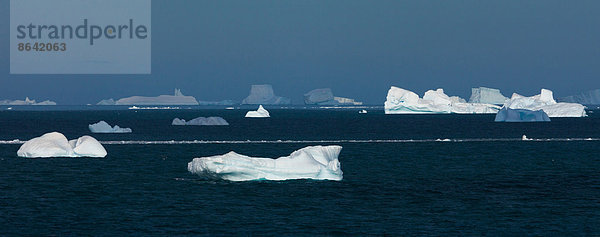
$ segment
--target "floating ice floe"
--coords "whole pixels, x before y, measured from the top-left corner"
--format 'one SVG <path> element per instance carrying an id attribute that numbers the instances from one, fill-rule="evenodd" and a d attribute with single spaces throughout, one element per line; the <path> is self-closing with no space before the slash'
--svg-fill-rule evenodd
<path id="1" fill-rule="evenodd" d="M 293 152 L 288 156 L 275 159 L 250 157 L 232 152 L 222 155 L 213 156 L 209 157 L 197 158 L 188 163 L 188 171 L 192 173 L 234 181 L 267 180 L 311 179 L 342 181 L 343 175 L 338 158 L 342 146 L 309 146 Z"/>
<path id="2" fill-rule="evenodd" d="M 521 109 L 511 109 L 505 107 L 500 110 L 497 114 L 495 118 L 495 122 L 549 122 L 550 119 L 546 113 L 542 110 L 533 111 L 529 110 Z"/>
<path id="3" fill-rule="evenodd" d="M 472 94 L 469 100 L 469 103 L 479 103 L 490 104 L 503 105 L 509 98 L 505 97 L 500 91 L 501 90 L 490 88 L 484 87 L 481 87 L 477 88 L 472 88 Z"/>
<path id="4" fill-rule="evenodd" d="M 192 96 L 187 96 L 183 95 L 179 89 L 175 89 L 174 95 L 161 95 L 156 97 L 134 96 L 120 99 L 115 102 L 115 105 L 198 105 L 198 101 Z"/>
<path id="5" fill-rule="evenodd" d="M 107 122 L 103 121 L 99 121 L 98 123 L 88 125 L 90 131 L 93 133 L 129 133 L 133 132 L 131 128 L 122 128 L 117 125 L 116 125 L 112 128 Z"/>
<path id="6" fill-rule="evenodd" d="M 52 132 L 32 139 L 24 143 L 17 152 L 18 157 L 35 158 L 60 157 L 105 157 L 107 153 L 103 146 L 95 139 L 90 136 L 83 136 L 77 139 L 68 141 L 66 137 L 62 134 L 57 132 Z"/>
<path id="7" fill-rule="evenodd" d="M 186 122 L 186 120 L 182 119 L 176 118 L 172 121 L 172 125 L 187 125 L 208 126 L 216 126 L 229 125 L 229 124 L 226 120 L 221 117 L 199 117 L 197 118 L 196 118 Z"/>
<path id="8" fill-rule="evenodd" d="M 249 96 L 245 98 L 242 102 L 242 104 L 263 104 L 272 105 L 287 104 L 291 104 L 291 100 L 288 98 L 277 96 L 274 93 L 273 89 L 271 85 L 265 84 L 267 85 L 252 85 Z"/>
<path id="9" fill-rule="evenodd" d="M 445 94 L 443 89 L 431 90 L 427 91 L 421 99 L 415 92 L 392 86 L 388 93 L 384 106 L 385 112 L 387 114 L 423 114 L 448 113 L 471 114 L 497 113 L 501 107 L 492 104 L 472 103 L 468 103 L 463 99 L 456 96 L 450 97 Z"/>
<path id="10" fill-rule="evenodd" d="M 260 105 L 258 109 L 255 111 L 248 111 L 245 117 L 260 118 L 270 117 L 270 115 L 268 111 L 261 105 Z"/>
<path id="11" fill-rule="evenodd" d="M 565 97 L 563 98 L 559 98 L 558 101 L 563 102 L 577 103 L 587 105 L 596 105 L 600 104 L 600 89 L 595 89 L 597 90 L 586 91 L 588 92 L 583 92 L 579 94 Z"/>
<path id="12" fill-rule="evenodd" d="M 524 109 L 534 111 L 538 110 L 542 110 L 550 117 L 583 117 L 587 116 L 585 110 L 585 106 L 575 103 L 558 103 L 554 100 L 552 91 L 546 89 L 542 89 L 540 94 L 535 96 L 527 97 L 514 93 L 509 101 L 507 101 L 503 106 L 512 109 Z"/>

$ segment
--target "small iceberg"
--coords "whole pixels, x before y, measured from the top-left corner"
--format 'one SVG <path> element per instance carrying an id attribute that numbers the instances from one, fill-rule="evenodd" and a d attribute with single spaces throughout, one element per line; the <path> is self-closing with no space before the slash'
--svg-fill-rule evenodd
<path id="1" fill-rule="evenodd" d="M 172 125 L 184 126 L 186 125 L 207 126 L 220 126 L 229 125 L 229 124 L 226 120 L 221 117 L 200 117 L 196 118 L 186 122 L 186 120 L 182 119 L 176 118 L 172 121 Z"/>
<path id="2" fill-rule="evenodd" d="M 548 115 L 542 110 L 538 110 L 534 111 L 523 109 L 511 109 L 506 107 L 501 109 L 498 113 L 495 118 L 495 122 L 547 122 L 551 121 Z"/>
<path id="3" fill-rule="evenodd" d="M 107 122 L 103 121 L 99 121 L 98 123 L 88 125 L 90 131 L 93 133 L 129 133 L 133 132 L 131 128 L 122 128 L 117 125 L 116 125 L 112 128 Z"/>
<path id="4" fill-rule="evenodd" d="M 238 154 L 232 151 L 227 154 L 200 158 L 194 158 L 188 165 L 188 171 L 195 174 L 218 178 L 233 181 L 270 180 L 309 179 L 326 180 L 331 180 L 340 181 L 344 177 L 338 157 L 342 147 L 340 146 L 309 146 L 293 152 L 289 156 L 281 157 L 276 159 L 266 158 L 256 158 Z"/>
<path id="5" fill-rule="evenodd" d="M 258 109 L 255 111 L 248 111 L 246 115 L 244 116 L 246 117 L 259 118 L 263 118 L 270 117 L 270 115 L 268 111 L 261 105 L 260 105 Z"/>
<path id="6" fill-rule="evenodd" d="M 103 146 L 94 138 L 90 136 L 83 136 L 75 140 L 68 141 L 66 137 L 62 134 L 57 132 L 52 132 L 32 139 L 24 143 L 17 152 L 18 157 L 35 158 L 60 157 L 105 157 L 107 153 Z"/>

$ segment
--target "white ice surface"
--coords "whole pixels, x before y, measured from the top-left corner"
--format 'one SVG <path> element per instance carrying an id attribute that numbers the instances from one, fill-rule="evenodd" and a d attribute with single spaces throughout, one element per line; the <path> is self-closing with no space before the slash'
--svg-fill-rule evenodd
<path id="1" fill-rule="evenodd" d="M 342 180 L 343 176 L 338 156 L 342 148 L 341 146 L 309 146 L 293 152 L 289 156 L 281 157 L 276 159 L 266 158 L 251 157 L 239 154 L 232 151 L 227 154 L 193 159 L 188 165 L 188 171 L 195 174 L 210 176 L 232 181 L 271 180 L 308 179 L 333 180 L 337 181 Z"/>
<path id="2" fill-rule="evenodd" d="M 455 96 L 451 97 L 447 96 L 442 89 L 432 90 L 427 91 L 421 99 L 415 92 L 392 86 L 389 91 L 384 105 L 385 113 L 388 114 L 417 114 L 440 113 L 478 114 L 489 113 L 496 113 L 500 108 L 500 106 L 490 104 L 474 103 L 465 103 L 464 99 Z"/>
<path id="3" fill-rule="evenodd" d="M 107 153 L 103 146 L 95 139 L 90 136 L 83 136 L 75 140 L 68 141 L 66 137 L 62 134 L 57 132 L 52 132 L 32 139 L 24 143 L 17 152 L 18 157 L 35 158 L 60 157 L 105 157 Z"/>
<path id="4" fill-rule="evenodd" d="M 583 117 L 587 116 L 585 110 L 585 106 L 575 103 L 558 103 L 554 100 L 552 91 L 546 89 L 542 89 L 540 94 L 531 97 L 527 97 L 514 93 L 509 101 L 504 104 L 504 107 L 515 109 L 523 109 L 535 111 L 538 110 L 542 110 L 550 117 Z"/>
<path id="5" fill-rule="evenodd" d="M 248 111 L 245 117 L 258 118 L 263 118 L 270 117 L 270 115 L 268 111 L 261 105 L 260 105 L 258 109 L 255 111 Z"/>

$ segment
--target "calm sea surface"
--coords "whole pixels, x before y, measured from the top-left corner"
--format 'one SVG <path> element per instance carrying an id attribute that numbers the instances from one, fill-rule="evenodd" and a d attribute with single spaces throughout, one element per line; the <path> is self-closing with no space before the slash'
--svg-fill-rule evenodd
<path id="1" fill-rule="evenodd" d="M 270 109 L 272 119 L 243 119 L 246 110 L 199 109 L 149 110 L 8 111 L 4 107 L 0 109 L 0 235 L 118 236 L 127 235 L 273 235 L 501 235 L 600 235 L 600 111 L 594 111 L 586 118 L 556 118 L 548 123 L 493 123 L 494 115 L 384 115 L 382 110 L 373 110 L 366 114 L 357 114 L 358 109 L 334 110 Z M 187 172 L 187 165 L 193 158 L 221 154 L 232 151 L 251 156 L 280 157 L 306 146 L 336 144 L 344 147 L 339 157 L 345 177 L 341 182 L 307 180 L 234 182 L 205 179 Z M 92 134 L 103 143 L 109 155 L 104 158 L 69 158 L 29 159 L 16 157 L 19 143 L 48 132 L 59 131 L 71 139 L 90 134 L 87 125 L 101 120 L 133 129 L 132 134 Z M 170 126 L 172 119 L 176 117 L 188 120 L 200 116 L 221 116 L 229 122 L 230 126 Z M 534 140 L 521 141 L 522 134 Z"/>

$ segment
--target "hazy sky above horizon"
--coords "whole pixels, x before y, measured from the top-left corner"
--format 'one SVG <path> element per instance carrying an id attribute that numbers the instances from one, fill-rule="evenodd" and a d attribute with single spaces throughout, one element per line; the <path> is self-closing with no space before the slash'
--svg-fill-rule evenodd
<path id="1" fill-rule="evenodd" d="M 184 94 L 194 96 L 199 100 L 216 100 L 231 99 L 239 101 L 246 97 L 252 84 L 272 84 L 277 95 L 289 97 L 296 103 L 302 103 L 302 94 L 312 89 L 330 87 L 337 96 L 350 97 L 371 104 L 382 104 L 391 85 L 415 91 L 421 95 L 428 89 L 444 88 L 447 94 L 469 98 L 472 87 L 485 86 L 499 89 L 508 97 L 514 92 L 526 95 L 538 94 L 541 87 L 551 89 L 559 97 L 600 88 L 600 1 L 561 1 L 557 0 L 511 1 L 399 1 L 310 0 L 296 1 L 252 1 L 152 0 L 152 75 L 9 75 L 9 0 L 0 0 L 0 78 L 0 99 L 22 99 L 26 96 L 38 100 L 50 99 L 62 104 L 78 104 L 95 103 L 104 98 L 119 98 L 135 95 L 171 94 L 174 88 L 181 88 Z"/>

